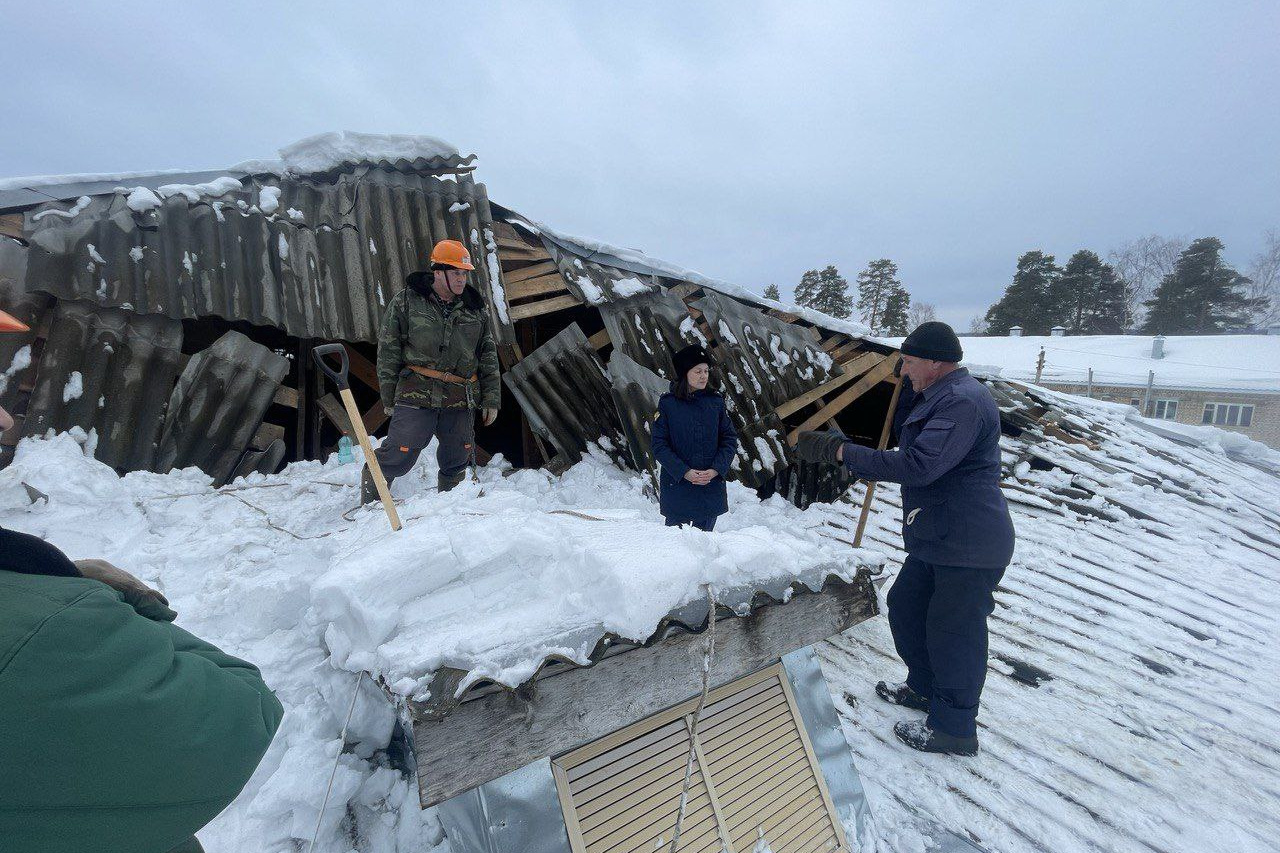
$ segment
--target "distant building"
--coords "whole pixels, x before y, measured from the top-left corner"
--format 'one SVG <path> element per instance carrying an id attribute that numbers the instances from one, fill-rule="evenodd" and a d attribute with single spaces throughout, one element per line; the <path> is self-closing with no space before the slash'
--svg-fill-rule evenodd
<path id="1" fill-rule="evenodd" d="M 963 344 L 966 364 L 998 367 L 1002 377 L 1035 383 L 1038 358 L 1043 347 L 1045 358 L 1038 383 L 1046 387 L 1103 400 L 1130 404 L 1149 417 L 1195 425 L 1212 425 L 1245 434 L 1274 448 L 1280 448 L 1280 335 L 1176 336 L 1172 337 L 1124 336 L 1024 336 L 1011 330 L 1009 337 L 965 337 Z"/>

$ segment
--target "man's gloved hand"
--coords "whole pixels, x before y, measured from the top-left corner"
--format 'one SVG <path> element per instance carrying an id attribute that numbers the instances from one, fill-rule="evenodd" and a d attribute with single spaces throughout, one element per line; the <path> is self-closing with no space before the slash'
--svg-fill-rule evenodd
<path id="1" fill-rule="evenodd" d="M 800 433 L 795 449 L 796 456 L 802 461 L 838 464 L 836 455 L 839 448 L 847 441 L 847 437 L 838 431 L 805 431 Z"/>
<path id="2" fill-rule="evenodd" d="M 491 426 L 496 420 L 498 413 L 498 408 L 486 408 L 483 409 L 482 422 L 485 427 Z"/>
<path id="3" fill-rule="evenodd" d="M 151 588 L 131 574 L 101 559 L 82 559 L 73 562 L 83 577 L 99 581 L 120 592 L 124 601 L 134 608 L 139 614 L 155 621 L 173 621 L 177 616 L 176 612 L 169 608 L 167 598 L 157 590 Z"/>

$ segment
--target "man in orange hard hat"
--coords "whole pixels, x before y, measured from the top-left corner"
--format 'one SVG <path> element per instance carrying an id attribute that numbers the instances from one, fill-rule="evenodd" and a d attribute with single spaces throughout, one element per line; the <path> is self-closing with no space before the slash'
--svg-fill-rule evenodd
<path id="1" fill-rule="evenodd" d="M 29 331 L 29 326 L 6 312 L 0 310 L 0 332 L 22 332 Z M 11 415 L 0 406 L 0 434 L 14 427 L 14 421 Z"/>
<path id="2" fill-rule="evenodd" d="M 375 454 L 388 483 L 410 470 L 433 436 L 438 440 L 439 491 L 447 491 L 462 481 L 474 443 L 475 410 L 480 409 L 486 427 L 496 421 L 501 397 L 497 350 L 482 296 L 467 283 L 468 272 L 475 269 L 462 242 L 442 239 L 432 250 L 430 270 L 413 272 L 406 277 L 406 287 L 391 300 L 384 315 L 379 338 L 377 371 L 383 405 L 392 417 L 387 437 Z M 361 503 L 368 503 L 379 499 L 367 466 L 362 477 Z"/>

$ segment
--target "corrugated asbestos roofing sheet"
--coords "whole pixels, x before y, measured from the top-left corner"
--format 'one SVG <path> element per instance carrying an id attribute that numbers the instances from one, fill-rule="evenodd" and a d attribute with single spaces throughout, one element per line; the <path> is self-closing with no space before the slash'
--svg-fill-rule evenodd
<path id="1" fill-rule="evenodd" d="M 39 436 L 51 430 L 61 432 L 77 427 L 96 434 L 95 457 L 108 465 L 127 470 L 153 470 L 156 450 L 169 392 L 181 368 L 182 323 L 156 315 L 141 315 L 117 309 L 100 309 L 85 302 L 59 301 L 54 307 L 35 385 L 32 391 L 23 428 L 23 436 Z"/>
<path id="2" fill-rule="evenodd" d="M 480 291 L 492 297 L 491 277 L 500 275 L 485 189 L 468 175 L 438 177 L 366 167 L 325 180 L 308 177 L 244 177 L 239 188 L 218 196 L 173 191 L 157 208 L 134 210 L 128 204 L 128 189 L 93 197 L 72 216 L 65 203 L 49 203 L 24 212 L 24 230 L 29 241 L 25 287 L 58 296 L 181 319 L 214 316 L 281 328 L 296 337 L 373 342 L 383 306 L 402 287 L 405 274 L 427 266 L 431 246 L 444 237 L 462 240 L 472 251 Z"/>
<path id="3" fill-rule="evenodd" d="M 709 625 L 709 603 L 700 596 L 686 604 L 676 608 L 663 618 L 648 638 L 626 638 L 597 626 L 585 626 L 566 636 L 559 646 L 576 649 L 594 641 L 586 665 L 556 654 L 545 657 L 533 676 L 526 680 L 526 684 L 567 669 L 591 665 L 615 654 L 641 646 L 651 646 L 676 633 L 702 633 Z M 814 568 L 795 580 L 780 579 L 770 583 L 745 586 L 717 593 L 716 621 L 750 617 L 764 607 L 784 605 L 800 595 L 822 594 L 830 590 L 848 590 L 864 585 L 870 596 L 870 570 L 864 567 L 826 566 Z M 457 699 L 464 702 L 499 690 L 512 689 L 483 678 L 471 684 Z"/>

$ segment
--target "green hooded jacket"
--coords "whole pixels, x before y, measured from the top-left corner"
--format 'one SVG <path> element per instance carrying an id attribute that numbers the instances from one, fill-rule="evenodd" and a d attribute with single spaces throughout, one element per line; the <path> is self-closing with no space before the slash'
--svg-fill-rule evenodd
<path id="1" fill-rule="evenodd" d="M 158 621 L 152 609 L 128 605 L 119 592 L 95 580 L 0 569 L 0 849 L 4 853 L 162 853 L 176 848 L 198 850 L 193 835 L 237 797 L 269 745 L 281 719 L 283 710 L 255 667 L 218 650 L 168 621 Z"/>
<path id="2" fill-rule="evenodd" d="M 460 297 L 446 306 L 431 291 L 431 271 L 419 271 L 406 276 L 406 287 L 392 298 L 383 317 L 378 344 L 377 371 L 383 405 L 390 410 L 397 402 L 427 408 L 467 408 L 499 408 L 501 400 L 500 373 L 496 346 L 482 297 L 469 285 Z M 478 376 L 477 380 L 465 386 L 422 376 L 408 369 L 409 364 L 463 377 Z"/>

